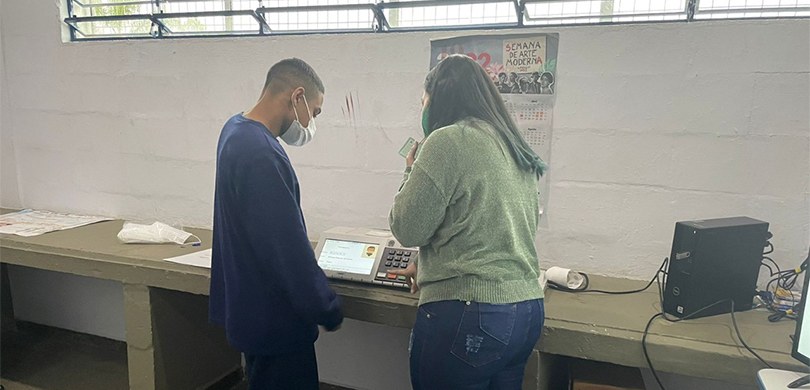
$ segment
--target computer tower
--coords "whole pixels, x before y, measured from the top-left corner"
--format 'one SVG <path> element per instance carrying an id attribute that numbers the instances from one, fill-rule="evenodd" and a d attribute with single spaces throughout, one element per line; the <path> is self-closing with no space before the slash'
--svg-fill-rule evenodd
<path id="1" fill-rule="evenodd" d="M 747 217 L 726 218 L 681 222 L 676 223 L 664 290 L 663 305 L 664 312 L 680 318 L 695 318 L 731 312 L 730 299 L 734 301 L 734 312 L 751 310 L 764 249 L 769 238 L 768 223 Z M 730 300 L 705 309 L 712 304 L 725 300 Z"/>

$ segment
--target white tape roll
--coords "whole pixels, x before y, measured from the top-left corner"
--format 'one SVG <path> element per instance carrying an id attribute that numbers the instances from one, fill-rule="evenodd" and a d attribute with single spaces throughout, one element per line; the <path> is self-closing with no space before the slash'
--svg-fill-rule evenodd
<path id="1" fill-rule="evenodd" d="M 564 286 L 570 289 L 578 289 L 585 283 L 585 278 L 579 273 L 566 268 L 556 267 L 556 266 L 548 269 L 545 273 L 547 280 L 561 286 Z"/>

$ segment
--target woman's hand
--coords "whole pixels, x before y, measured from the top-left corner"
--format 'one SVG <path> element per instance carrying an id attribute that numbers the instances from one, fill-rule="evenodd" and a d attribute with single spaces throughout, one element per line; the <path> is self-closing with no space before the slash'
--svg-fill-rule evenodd
<path id="1" fill-rule="evenodd" d="M 402 275 L 407 277 L 407 283 L 410 287 L 411 294 L 415 294 L 419 289 L 417 282 L 417 264 L 412 262 L 404 269 L 390 269 L 386 272 L 397 275 Z"/>
<path id="2" fill-rule="evenodd" d="M 415 142 L 408 154 L 406 158 L 406 166 L 408 167 L 412 167 L 413 163 L 414 163 L 417 150 L 420 145 L 418 141 L 416 142 Z"/>

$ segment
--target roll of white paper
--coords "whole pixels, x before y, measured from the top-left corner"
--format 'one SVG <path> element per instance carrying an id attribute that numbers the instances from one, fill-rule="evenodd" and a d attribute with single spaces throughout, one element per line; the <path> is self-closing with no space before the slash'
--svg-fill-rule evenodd
<path id="1" fill-rule="evenodd" d="M 566 268 L 556 267 L 557 266 L 546 269 L 545 275 L 548 281 L 558 285 L 567 287 L 574 290 L 578 289 L 583 285 L 585 278 L 579 273 Z"/>

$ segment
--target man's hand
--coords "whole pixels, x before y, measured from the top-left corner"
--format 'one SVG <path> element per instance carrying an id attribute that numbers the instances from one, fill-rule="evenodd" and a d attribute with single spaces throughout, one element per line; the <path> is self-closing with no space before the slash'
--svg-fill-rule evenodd
<path id="1" fill-rule="evenodd" d="M 404 269 L 391 269 L 386 272 L 398 275 L 402 275 L 407 277 L 407 283 L 410 287 L 411 294 L 415 294 L 419 289 L 417 282 L 417 264 L 412 262 Z M 412 155 L 415 150 L 416 146 L 415 145 L 408 157 Z"/>
<path id="2" fill-rule="evenodd" d="M 332 328 L 329 328 L 322 326 L 321 327 L 324 331 L 329 332 L 334 332 L 340 329 L 342 325 L 342 323 Z"/>

